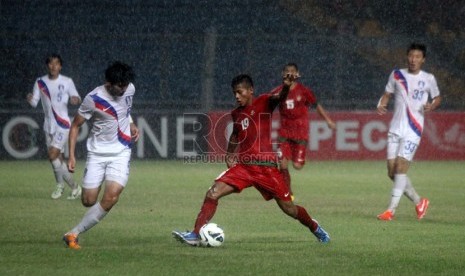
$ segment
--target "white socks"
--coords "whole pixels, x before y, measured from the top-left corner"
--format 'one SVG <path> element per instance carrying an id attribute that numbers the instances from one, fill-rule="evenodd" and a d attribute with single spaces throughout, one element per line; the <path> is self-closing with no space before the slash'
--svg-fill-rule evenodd
<path id="1" fill-rule="evenodd" d="M 388 209 L 389 210 L 394 214 L 397 207 L 400 201 L 401 197 L 404 192 L 407 185 L 408 179 L 407 175 L 405 174 L 395 174 L 394 179 L 394 185 L 393 185 L 391 201 L 389 206 Z"/>
<path id="2" fill-rule="evenodd" d="M 64 186 L 63 181 L 64 181 L 69 185 L 71 189 L 76 189 L 77 185 L 73 178 L 71 173 L 69 172 L 65 163 L 63 162 L 58 158 L 56 159 L 51 161 L 57 185 Z"/>
<path id="3" fill-rule="evenodd" d="M 68 170 L 67 165 L 63 162 L 62 161 L 63 178 L 65 182 L 69 185 L 71 189 L 75 189 L 79 187 L 78 186 L 76 182 L 74 180 L 72 175 Z"/>
<path id="4" fill-rule="evenodd" d="M 88 230 L 94 226 L 98 223 L 105 217 L 108 212 L 104 210 L 101 206 L 99 202 L 98 202 L 89 209 L 84 216 L 79 224 L 70 231 L 69 233 L 79 234 Z"/>
<path id="5" fill-rule="evenodd" d="M 51 163 L 53 168 L 54 174 L 56 181 L 57 185 L 64 187 L 63 186 L 63 176 L 62 163 L 60 159 L 58 158 L 51 161 Z"/>
<path id="6" fill-rule="evenodd" d="M 407 176 L 407 183 L 404 191 L 404 195 L 417 205 L 419 204 L 421 199 L 420 197 L 412 185 L 410 180 Z"/>

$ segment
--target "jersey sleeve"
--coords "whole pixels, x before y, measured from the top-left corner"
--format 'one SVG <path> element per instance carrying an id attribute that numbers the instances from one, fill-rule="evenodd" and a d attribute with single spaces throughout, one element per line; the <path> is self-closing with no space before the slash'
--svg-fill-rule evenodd
<path id="1" fill-rule="evenodd" d="M 276 91 L 273 91 L 263 94 L 256 98 L 256 101 L 261 103 L 265 103 L 266 101 L 268 108 L 268 110 L 264 110 L 267 108 L 263 108 L 261 109 L 265 109 L 261 111 L 263 112 L 272 112 L 280 103 L 281 102 L 285 100 L 286 99 L 281 100 L 277 98 L 273 97 L 274 96 L 279 94 L 280 91 L 281 93 L 282 88 Z"/>
<path id="2" fill-rule="evenodd" d="M 72 79 L 70 77 L 69 82 L 69 90 L 68 92 L 70 97 L 76 97 L 81 98 L 78 92 Z"/>
<path id="3" fill-rule="evenodd" d="M 385 92 L 391 93 L 391 94 L 395 92 L 395 86 L 394 71 L 392 71 L 390 75 L 387 83 L 385 88 Z"/>
<path id="4" fill-rule="evenodd" d="M 88 94 L 84 99 L 80 106 L 78 110 L 78 113 L 87 120 L 89 120 L 92 116 L 94 112 L 95 108 L 95 104 L 93 100 L 90 96 L 90 94 Z"/>
<path id="5" fill-rule="evenodd" d="M 276 87 L 269 92 L 269 94 L 273 94 L 271 95 L 277 94 L 282 90 L 283 86 L 284 85 L 280 85 Z"/>
<path id="6" fill-rule="evenodd" d="M 430 81 L 430 97 L 433 99 L 441 94 L 440 93 L 437 83 L 437 82 L 434 76 L 434 75 L 431 74 Z"/>
<path id="7" fill-rule="evenodd" d="M 29 102 L 32 107 L 36 107 L 38 103 L 40 100 L 40 90 L 38 84 L 38 80 L 40 79 L 37 79 L 34 84 L 33 89 L 32 96 L 33 94 L 32 100 Z"/>
<path id="8" fill-rule="evenodd" d="M 316 97 L 312 90 L 309 88 L 305 88 L 304 93 L 306 100 L 306 105 L 314 108 L 315 107 L 317 106 L 318 102 Z"/>
<path id="9" fill-rule="evenodd" d="M 232 119 L 233 125 L 233 133 L 237 133 L 239 130 L 238 128 L 239 126 L 240 125 L 236 124 L 237 114 L 238 113 L 237 109 L 233 109 L 235 110 L 232 110 L 230 114 Z"/>
<path id="10" fill-rule="evenodd" d="M 136 90 L 135 87 L 133 83 L 130 83 L 128 86 L 127 91 L 131 93 L 131 95 L 134 95 Z"/>

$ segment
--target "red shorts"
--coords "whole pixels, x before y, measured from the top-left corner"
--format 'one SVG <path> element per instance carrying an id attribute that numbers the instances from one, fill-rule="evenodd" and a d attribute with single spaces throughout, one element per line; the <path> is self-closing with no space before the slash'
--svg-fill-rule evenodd
<path id="1" fill-rule="evenodd" d="M 217 177 L 215 181 L 222 182 L 234 187 L 239 194 L 244 189 L 253 186 L 260 192 L 265 200 L 270 200 L 274 198 L 278 198 L 285 201 L 290 201 L 291 197 L 288 186 L 285 183 L 281 173 L 278 168 L 273 166 L 253 165 L 238 164 L 225 171 Z"/>
<path id="2" fill-rule="evenodd" d="M 306 158 L 306 154 L 307 142 L 302 140 L 295 141 L 295 140 L 286 139 L 286 140 L 280 142 L 279 146 L 280 158 L 284 158 L 288 160 L 292 160 L 294 163 L 298 163 L 304 166 Z M 279 138 L 282 139 L 284 138 Z"/>

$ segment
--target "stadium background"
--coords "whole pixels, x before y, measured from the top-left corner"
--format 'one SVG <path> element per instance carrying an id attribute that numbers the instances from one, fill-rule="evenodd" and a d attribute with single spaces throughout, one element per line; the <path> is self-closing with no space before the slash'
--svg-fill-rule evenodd
<path id="1" fill-rule="evenodd" d="M 264 92 L 278 84 L 281 67 L 290 60 L 298 63 L 303 76 L 302 82 L 312 87 L 323 104 L 330 112 L 372 111 L 383 90 L 389 73 L 393 68 L 405 66 L 405 47 L 413 41 L 424 42 L 428 47 L 427 63 L 424 68 L 436 75 L 444 100 L 442 111 L 464 112 L 465 106 L 465 4 L 461 1 L 446 0 L 373 2 L 361 0 L 333 1 L 293 1 L 289 0 L 249 1 L 187 1 L 183 0 L 163 1 L 50 1 L 9 1 L 1 1 L 1 24 L 0 123 L 2 130 L 12 115 L 22 114 L 36 118 L 41 125 L 41 108 L 31 109 L 25 101 L 25 96 L 32 88 L 34 80 L 45 73 L 44 57 L 51 52 L 60 53 L 64 59 L 63 74 L 72 77 L 82 97 L 103 81 L 103 71 L 112 60 L 123 60 L 135 67 L 137 95 L 134 109 L 150 121 L 150 113 L 159 121 L 160 116 L 176 116 L 188 113 L 228 110 L 234 106 L 229 86 L 232 76 L 243 72 L 251 74 L 255 81 L 256 91 Z M 19 130 L 17 143 L 32 143 L 26 134 L 32 130 Z M 32 142 L 43 145 L 40 131 L 37 136 Z M 462 118 L 459 131 L 465 132 L 465 125 Z M 8 157 L 3 148 L 0 153 L 3 159 Z M 35 157 L 44 157 L 42 148 Z M 169 138 L 173 135 L 170 129 Z"/>

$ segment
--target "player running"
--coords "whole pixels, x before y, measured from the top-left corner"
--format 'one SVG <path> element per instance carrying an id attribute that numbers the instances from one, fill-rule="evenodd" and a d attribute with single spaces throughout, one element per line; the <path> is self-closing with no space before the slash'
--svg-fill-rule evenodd
<path id="1" fill-rule="evenodd" d="M 280 127 L 278 131 L 278 141 L 280 142 L 278 150 L 278 154 L 280 158 L 280 168 L 286 183 L 291 191 L 292 199 L 294 199 L 291 186 L 291 179 L 288 167 L 289 160 L 292 160 L 293 166 L 296 170 L 300 170 L 304 167 L 307 147 L 309 136 L 309 107 L 315 108 L 317 112 L 326 122 L 329 128 L 336 129 L 336 125 L 329 116 L 323 107 L 318 101 L 312 90 L 296 80 L 301 77 L 299 71 L 297 64 L 293 63 L 289 63 L 283 67 L 283 77 L 290 74 L 294 77 L 291 83 L 289 93 L 286 99 L 279 103 L 280 121 Z M 282 89 L 282 85 L 274 89 L 275 92 Z"/>
<path id="2" fill-rule="evenodd" d="M 294 79 L 294 75 L 288 75 L 283 78 L 283 89 L 276 93 L 270 93 L 254 98 L 254 90 L 252 78 L 247 75 L 238 75 L 233 79 L 231 84 L 236 101 L 239 106 L 231 112 L 234 127 L 228 143 L 227 154 L 227 165 L 228 169 L 216 178 L 212 187 L 207 191 L 203 204 L 195 222 L 193 231 L 184 232 L 172 231 L 174 238 L 189 245 L 199 246 L 199 231 L 202 226 L 211 220 L 216 211 L 219 199 L 232 193 L 240 193 L 244 188 L 254 187 L 261 193 L 265 200 L 275 199 L 281 210 L 289 216 L 298 220 L 314 234 L 320 242 L 326 243 L 330 241 L 329 235 L 318 223 L 310 217 L 305 208 L 294 204 L 291 199 L 289 188 L 284 182 L 282 175 L 277 166 L 277 158 L 272 149 L 271 138 L 271 116 L 274 109 L 287 95 L 291 84 Z"/>
<path id="3" fill-rule="evenodd" d="M 105 84 L 96 88 L 85 97 L 72 124 L 69 139 L 69 152 L 68 169 L 73 172 L 76 166 L 75 149 L 79 129 L 88 119 L 93 125 L 87 141 L 87 159 L 83 179 L 82 204 L 86 207 L 90 207 L 78 225 L 64 235 L 63 239 L 68 247 L 74 249 L 80 249 L 77 235 L 88 230 L 100 222 L 118 201 L 120 195 L 128 182 L 131 152 L 131 143 L 138 140 L 139 132 L 132 120 L 130 115 L 135 89 L 133 84 L 134 74 L 131 67 L 121 62 L 115 62 L 105 70 Z M 105 187 L 100 202 L 97 202 L 102 184 L 105 180 Z"/>
<path id="4" fill-rule="evenodd" d="M 43 127 L 48 153 L 48 157 L 53 169 L 54 174 L 56 181 L 56 185 L 55 189 L 51 195 L 52 199 L 57 199 L 61 197 L 65 188 L 64 181 L 68 184 L 72 191 L 67 198 L 71 200 L 79 198 L 81 194 L 81 188 L 74 180 L 72 175 L 68 170 L 63 157 L 64 147 L 68 139 L 70 124 L 70 119 L 68 113 L 68 102 L 73 105 L 77 105 L 82 101 L 76 89 L 72 79 L 60 74 L 62 67 L 62 59 L 60 55 L 56 54 L 52 54 L 46 58 L 47 74 L 37 79 L 33 88 L 33 93 L 27 94 L 27 101 L 32 107 L 36 107 L 40 99 L 44 112 L 44 122 Z"/>
<path id="5" fill-rule="evenodd" d="M 378 219 L 388 221 L 393 219 L 402 194 L 415 203 L 416 207 L 417 218 L 422 219 L 426 213 L 429 204 L 429 200 L 425 198 L 421 198 L 415 190 L 407 174 L 410 164 L 417 150 L 420 143 L 424 124 L 424 113 L 434 111 L 441 104 L 441 98 L 435 77 L 431 74 L 421 70 L 426 58 L 426 45 L 413 43 L 409 47 L 407 51 L 408 68 L 395 70 L 391 73 L 383 95 L 380 99 L 377 108 L 378 114 L 383 115 L 387 113 L 387 104 L 394 94 L 394 111 L 388 134 L 387 155 L 387 160 L 388 176 L 394 181 L 392 192 L 391 201 L 386 211 L 378 215 Z M 429 97 L 433 100 L 429 103 Z"/>

